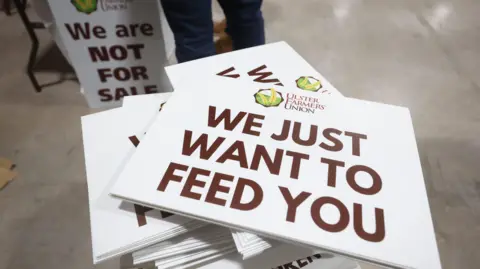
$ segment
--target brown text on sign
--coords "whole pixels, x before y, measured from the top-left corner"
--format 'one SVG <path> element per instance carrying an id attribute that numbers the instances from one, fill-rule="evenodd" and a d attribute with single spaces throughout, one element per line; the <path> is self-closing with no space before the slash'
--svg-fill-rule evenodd
<path id="1" fill-rule="evenodd" d="M 145 45 L 141 43 L 133 44 L 118 44 L 95 46 L 87 46 L 88 56 L 92 63 L 111 62 L 121 62 L 116 64 L 112 67 L 103 66 L 97 69 L 97 73 L 100 83 L 122 83 L 121 87 L 104 87 L 97 90 L 98 97 L 101 102 L 119 101 L 124 97 L 129 95 L 146 94 L 159 92 L 157 84 L 147 83 L 150 79 L 146 65 L 122 66 L 121 61 L 126 63 L 130 59 L 136 61 L 143 59 L 143 52 Z M 80 40 L 101 39 L 106 39 L 108 36 L 108 31 L 102 25 L 92 25 L 89 23 L 77 23 L 70 24 L 66 23 L 65 26 L 72 39 L 76 41 Z M 154 32 L 153 26 L 148 23 L 143 23 L 139 24 L 117 24 L 114 28 L 114 35 L 118 38 L 126 38 L 143 36 L 148 37 L 153 36 Z M 122 85 L 136 82 L 136 85 Z"/>
<path id="2" fill-rule="evenodd" d="M 73 40 L 78 40 L 82 39 L 87 40 L 91 39 L 93 37 L 99 39 L 103 39 L 107 38 L 107 31 L 103 26 L 99 25 L 95 25 L 91 26 L 90 23 L 86 22 L 82 24 L 77 22 L 72 24 L 64 23 L 66 28 Z M 146 36 L 153 36 L 153 26 L 148 23 L 143 23 L 141 24 L 131 24 L 127 25 L 121 24 L 117 24 L 115 27 L 115 35 L 120 38 L 129 37 L 135 37 L 143 35 Z"/>
<path id="3" fill-rule="evenodd" d="M 240 168 L 257 171 L 261 166 L 266 167 L 271 175 L 278 176 L 281 172 L 283 167 L 287 167 L 290 179 L 300 180 L 301 167 L 307 162 L 316 162 L 316 166 L 326 166 L 326 187 L 335 188 L 340 184 L 347 184 L 353 191 L 362 195 L 373 196 L 382 190 L 382 179 L 376 170 L 368 166 L 356 164 L 347 164 L 342 161 L 328 158 L 312 159 L 309 154 L 278 148 L 267 148 L 261 144 L 253 145 L 253 152 L 248 155 L 244 141 L 228 139 L 226 137 L 210 135 L 206 133 L 196 134 L 190 130 L 184 130 L 181 155 L 222 163 L 236 163 Z M 196 167 L 191 167 L 171 161 L 156 189 L 162 192 L 168 191 L 168 187 L 171 183 L 182 184 L 180 196 L 243 211 L 251 211 L 259 207 L 264 199 L 273 199 L 265 196 L 260 181 L 234 176 Z M 290 188 L 278 185 L 278 190 L 287 207 L 285 221 L 295 223 L 298 208 L 308 206 L 311 220 L 318 228 L 331 233 L 343 232 L 350 224 L 361 239 L 372 242 L 379 242 L 385 239 L 385 214 L 382 208 L 374 207 L 375 226 L 373 230 L 369 227 L 368 232 L 364 227 L 363 218 L 372 211 L 359 203 L 348 205 L 335 197 L 327 196 L 314 197 L 313 193 L 305 191 L 292 193 Z M 361 157 L 361 148 L 368 145 L 367 135 L 356 132 L 339 130 L 335 128 L 325 128 L 320 131 L 318 126 L 284 120 L 279 131 L 266 136 L 272 140 L 280 142 L 289 140 L 298 145 L 305 147 L 317 146 L 323 150 L 333 152 L 343 151 L 346 143 L 351 144 L 351 156 Z M 221 128 L 227 131 L 241 130 L 242 135 L 261 136 L 265 116 L 241 111 L 236 113 L 228 109 L 218 111 L 217 107 L 209 106 L 208 110 L 207 125 L 211 128 Z M 327 221 L 320 210 L 327 205 L 337 209 L 340 217 L 336 222 Z M 370 187 L 361 186 L 356 182 L 359 173 L 369 176 L 373 182 Z M 246 200 L 242 199 L 246 188 L 254 195 Z M 206 182 L 211 182 L 206 191 L 200 191 L 206 188 Z M 299 136 L 306 133 L 310 134 L 307 136 Z M 309 132 L 302 131 L 305 127 Z"/>

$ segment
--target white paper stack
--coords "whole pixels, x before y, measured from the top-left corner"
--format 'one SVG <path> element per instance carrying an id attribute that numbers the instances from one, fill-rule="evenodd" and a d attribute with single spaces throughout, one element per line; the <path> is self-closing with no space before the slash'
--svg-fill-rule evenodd
<path id="1" fill-rule="evenodd" d="M 229 229 L 218 226 L 210 225 L 205 227 L 198 229 L 191 233 L 176 237 L 171 239 L 154 245 L 148 248 L 137 251 L 132 254 L 133 258 L 133 264 L 140 264 L 152 261 L 159 260 L 165 263 L 170 263 L 181 258 L 185 258 L 185 256 L 216 249 L 233 248 L 234 244 Z"/>
<path id="2" fill-rule="evenodd" d="M 422 269 L 437 269 L 441 267 L 410 114 L 406 108 L 341 97 L 339 93 L 319 74 L 310 67 L 283 42 L 263 47 L 236 52 L 229 56 L 220 56 L 192 62 L 166 70 L 176 91 L 162 109 L 110 190 L 111 195 L 131 203 L 137 203 L 202 221 L 313 249 L 318 249 L 387 267 Z M 222 258 L 233 250 L 229 247 L 219 247 L 156 261 L 156 267 L 163 268 L 207 267 L 214 265 L 211 258 Z M 236 240 L 246 239 L 257 246 L 250 248 L 240 244 L 245 256 L 264 261 L 266 252 L 253 257 L 258 247 L 260 237 L 236 234 Z M 279 264 L 278 268 L 290 266 Z"/>
<path id="3" fill-rule="evenodd" d="M 206 263 L 200 260 L 193 262 L 190 267 L 179 267 L 182 268 L 215 269 L 301 269 L 362 269 L 356 262 L 321 251 L 317 251 L 285 244 L 283 244 L 267 250 L 260 255 L 247 260 L 243 260 L 240 254 L 230 254 L 222 259 L 210 263 Z"/>
<path id="4" fill-rule="evenodd" d="M 160 269 L 167 269 L 173 268 L 177 269 L 186 268 L 194 268 L 203 263 L 208 263 L 218 259 L 224 258 L 227 255 L 236 252 L 235 244 L 230 244 L 232 245 L 219 246 L 185 255 L 180 255 L 175 258 L 169 259 L 163 259 L 155 261 L 155 266 Z"/>
<path id="5" fill-rule="evenodd" d="M 232 235 L 238 252 L 242 255 L 243 259 L 248 259 L 255 256 L 260 254 L 267 249 L 271 248 L 276 242 L 262 238 L 259 236 L 251 233 L 239 231 L 232 231 Z"/>

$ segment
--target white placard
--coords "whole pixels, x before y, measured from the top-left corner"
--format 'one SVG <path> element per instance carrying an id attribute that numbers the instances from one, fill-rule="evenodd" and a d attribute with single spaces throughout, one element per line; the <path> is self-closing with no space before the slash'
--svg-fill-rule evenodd
<path id="1" fill-rule="evenodd" d="M 88 187 L 92 240 L 93 258 L 95 263 L 107 259 L 137 250 L 144 247 L 204 225 L 204 224 L 179 216 L 170 216 L 156 210 L 149 210 L 143 207 L 126 203 L 114 198 L 110 197 L 108 191 L 118 170 L 135 149 L 131 137 L 141 139 L 153 117 L 158 114 L 159 105 L 155 104 L 148 105 L 142 104 L 141 109 L 131 105 L 130 109 L 118 108 L 82 117 L 82 127 Z"/>
<path id="2" fill-rule="evenodd" d="M 164 67 L 167 62 L 164 42 L 162 36 L 161 15 L 158 1 L 100 0 L 74 0 L 70 1 L 56 0 L 48 0 L 59 32 L 81 84 L 90 107 L 107 107 L 120 106 L 123 96 L 160 92 L 171 91 L 171 87 L 165 75 Z"/>
<path id="3" fill-rule="evenodd" d="M 280 91 L 262 90 L 218 82 L 214 87 L 197 94 L 181 91 L 172 95 L 111 191 L 112 195 L 158 208 L 163 208 L 191 217 L 315 248 L 321 248 L 337 253 L 387 266 L 426 269 L 440 268 L 440 264 L 428 201 L 409 111 L 405 108 L 351 99 L 305 99 L 324 108 L 311 113 L 288 109 L 283 106 L 292 95 Z M 133 184 L 130 179 L 135 176 L 143 179 Z M 222 89 L 228 88 L 234 94 L 223 94 Z"/>
<path id="4" fill-rule="evenodd" d="M 133 264 L 139 264 L 156 260 L 164 260 L 172 257 L 205 250 L 218 249 L 220 245 L 227 246 L 225 245 L 233 246 L 234 244 L 229 229 L 215 225 L 209 225 L 207 226 L 196 230 L 190 233 L 173 238 L 144 249 L 132 253 L 133 260 Z"/>

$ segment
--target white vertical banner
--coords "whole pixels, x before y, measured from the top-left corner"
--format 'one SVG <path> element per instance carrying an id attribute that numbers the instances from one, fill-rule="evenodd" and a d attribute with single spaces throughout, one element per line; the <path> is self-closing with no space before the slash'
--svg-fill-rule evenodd
<path id="1" fill-rule="evenodd" d="M 167 63 L 167 57 L 162 33 L 161 14 L 158 1 L 154 0 L 48 0 L 62 39 L 81 84 L 89 106 L 94 107 L 110 107 L 119 106 L 124 96 L 171 91 L 171 86 L 165 74 L 164 67 Z"/>

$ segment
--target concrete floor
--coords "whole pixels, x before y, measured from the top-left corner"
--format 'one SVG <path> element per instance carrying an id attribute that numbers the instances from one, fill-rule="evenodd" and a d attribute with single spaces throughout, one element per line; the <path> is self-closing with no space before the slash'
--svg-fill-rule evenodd
<path id="1" fill-rule="evenodd" d="M 331 81 L 344 95 L 410 107 L 412 114 L 431 205 L 443 267 L 457 269 L 480 268 L 480 104 L 480 0 L 322 0 L 314 1 L 265 0 L 264 7 L 268 41 L 285 40 Z M 0 193 L 0 269 L 55 268 L 83 269 L 92 267 L 90 234 L 80 122 L 80 116 L 90 113 L 76 83 L 68 82 L 46 88 L 42 94 L 35 94 L 23 71 L 29 48 L 28 37 L 18 18 L 0 15 L 0 155 L 13 159 L 21 176 Z M 57 79 L 55 74 L 39 74 L 40 81 L 47 82 Z M 100 265 L 94 268 L 118 268 L 118 261 L 114 260 Z M 42 44 L 48 44 L 49 36 L 41 32 Z"/>

